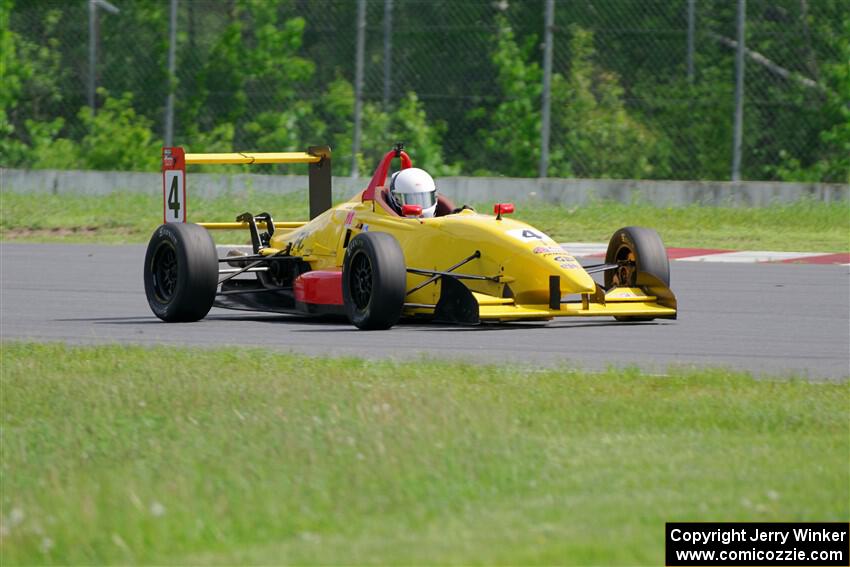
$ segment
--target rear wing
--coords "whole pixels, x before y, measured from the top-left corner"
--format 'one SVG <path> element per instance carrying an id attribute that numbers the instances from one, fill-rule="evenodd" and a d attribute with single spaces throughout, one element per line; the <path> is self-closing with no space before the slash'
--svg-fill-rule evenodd
<path id="1" fill-rule="evenodd" d="M 331 169 L 331 151 L 329 146 L 312 146 L 305 152 L 287 152 L 265 153 L 242 152 L 236 153 L 185 153 L 183 147 L 163 147 L 162 153 L 163 195 L 163 223 L 173 222 L 184 223 L 187 219 L 187 202 L 186 165 L 257 164 L 279 164 L 308 163 L 310 220 L 331 208 L 332 204 Z"/>

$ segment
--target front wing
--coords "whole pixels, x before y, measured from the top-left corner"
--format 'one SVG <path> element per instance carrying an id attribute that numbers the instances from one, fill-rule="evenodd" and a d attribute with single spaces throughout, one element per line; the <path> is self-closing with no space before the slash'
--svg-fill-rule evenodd
<path id="1" fill-rule="evenodd" d="M 517 304 L 513 298 L 500 298 L 469 291 L 464 285 L 453 278 L 442 278 L 443 288 L 440 301 L 436 306 L 408 305 L 406 315 L 434 316 L 437 321 L 472 324 L 482 321 L 547 320 L 557 317 L 610 317 L 644 319 L 665 318 L 674 320 L 677 316 L 677 305 L 675 295 L 665 286 L 654 286 L 647 289 L 635 287 L 617 287 L 605 293 L 587 294 L 576 300 L 557 298 L 547 304 Z"/>

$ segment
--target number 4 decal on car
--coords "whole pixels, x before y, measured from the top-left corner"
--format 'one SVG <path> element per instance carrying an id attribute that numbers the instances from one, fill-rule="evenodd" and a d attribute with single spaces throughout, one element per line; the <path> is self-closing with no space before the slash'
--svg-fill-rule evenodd
<path id="1" fill-rule="evenodd" d="M 164 175 L 164 222 L 186 222 L 186 209 L 185 202 L 186 198 L 185 187 L 185 175 L 183 171 L 179 170 L 165 170 Z"/>
<path id="2" fill-rule="evenodd" d="M 187 218 L 187 198 L 185 168 L 186 155 L 182 147 L 162 147 L 163 210 L 163 223 L 185 223 Z"/>
<path id="3" fill-rule="evenodd" d="M 180 203 L 179 197 L 177 195 L 179 182 L 178 181 L 178 176 L 173 176 L 169 191 L 167 204 L 168 208 L 172 210 L 175 218 L 179 218 L 179 212 L 181 208 Z"/>
<path id="4" fill-rule="evenodd" d="M 551 240 L 548 236 L 541 232 L 530 229 L 513 229 L 507 231 L 507 234 L 524 242 L 535 241 L 545 241 L 547 242 Z"/>

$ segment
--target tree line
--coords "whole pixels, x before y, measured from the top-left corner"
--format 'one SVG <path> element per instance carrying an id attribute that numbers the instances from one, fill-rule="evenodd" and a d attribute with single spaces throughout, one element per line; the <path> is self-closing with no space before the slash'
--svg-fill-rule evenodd
<path id="1" fill-rule="evenodd" d="M 176 100 L 176 142 L 194 152 L 245 150 L 262 151 L 302 150 L 313 144 L 331 144 L 337 162 L 351 160 L 355 98 L 353 82 L 356 1 L 183 0 L 179 7 L 176 81 L 167 72 L 169 5 L 161 0 L 114 0 L 121 13 L 98 15 L 97 109 L 89 108 L 86 98 L 89 39 L 87 2 L 0 0 L 0 27 L 3 63 L 0 91 L 0 162 L 7 167 L 73 169 L 157 170 L 166 95 L 173 88 Z M 694 56 L 687 65 L 687 1 L 610 0 L 556 3 L 549 176 L 678 179 L 728 179 L 731 155 L 733 100 L 735 2 L 698 0 Z M 369 0 L 361 147 L 357 159 L 361 174 L 369 174 L 377 158 L 397 140 L 404 140 L 417 164 L 437 175 L 536 176 L 540 155 L 543 1 L 394 0 L 390 35 L 384 35 L 384 0 Z M 748 1 L 744 179 L 850 182 L 850 13 L 845 0 Z M 391 66 L 383 65 L 390 40 Z M 381 93 L 391 85 L 391 98 L 385 102 Z"/>

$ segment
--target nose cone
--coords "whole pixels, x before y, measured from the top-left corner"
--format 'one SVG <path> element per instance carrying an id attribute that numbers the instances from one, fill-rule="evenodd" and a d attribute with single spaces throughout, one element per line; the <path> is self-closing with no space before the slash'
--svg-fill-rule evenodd
<path id="1" fill-rule="evenodd" d="M 541 257 L 547 270 L 551 270 L 551 275 L 557 275 L 561 277 L 561 290 L 563 294 L 594 292 L 596 284 L 592 277 L 586 272 L 577 260 L 567 250 L 557 245 L 546 247 L 542 246 L 533 248 L 532 253 Z"/>
<path id="2" fill-rule="evenodd" d="M 559 276 L 561 295 L 595 292 L 596 284 L 592 278 L 571 255 L 554 240 L 543 232 L 527 224 L 504 217 L 500 220 L 488 215 L 470 212 L 435 218 L 433 226 L 450 239 L 445 242 L 446 247 L 442 253 L 457 247 L 480 250 L 482 256 L 480 262 L 483 276 L 499 272 L 504 275 L 512 293 L 518 303 L 546 304 L 549 299 L 549 276 Z"/>
<path id="3" fill-rule="evenodd" d="M 515 253 L 505 267 L 505 272 L 523 283 L 520 287 L 530 290 L 535 290 L 533 294 L 548 293 L 548 282 L 549 276 L 555 275 L 560 277 L 562 295 L 594 292 L 597 284 L 573 256 L 559 244 L 543 232 L 522 223 L 510 221 L 510 224 L 498 221 L 504 223 L 503 239 L 513 248 Z"/>

